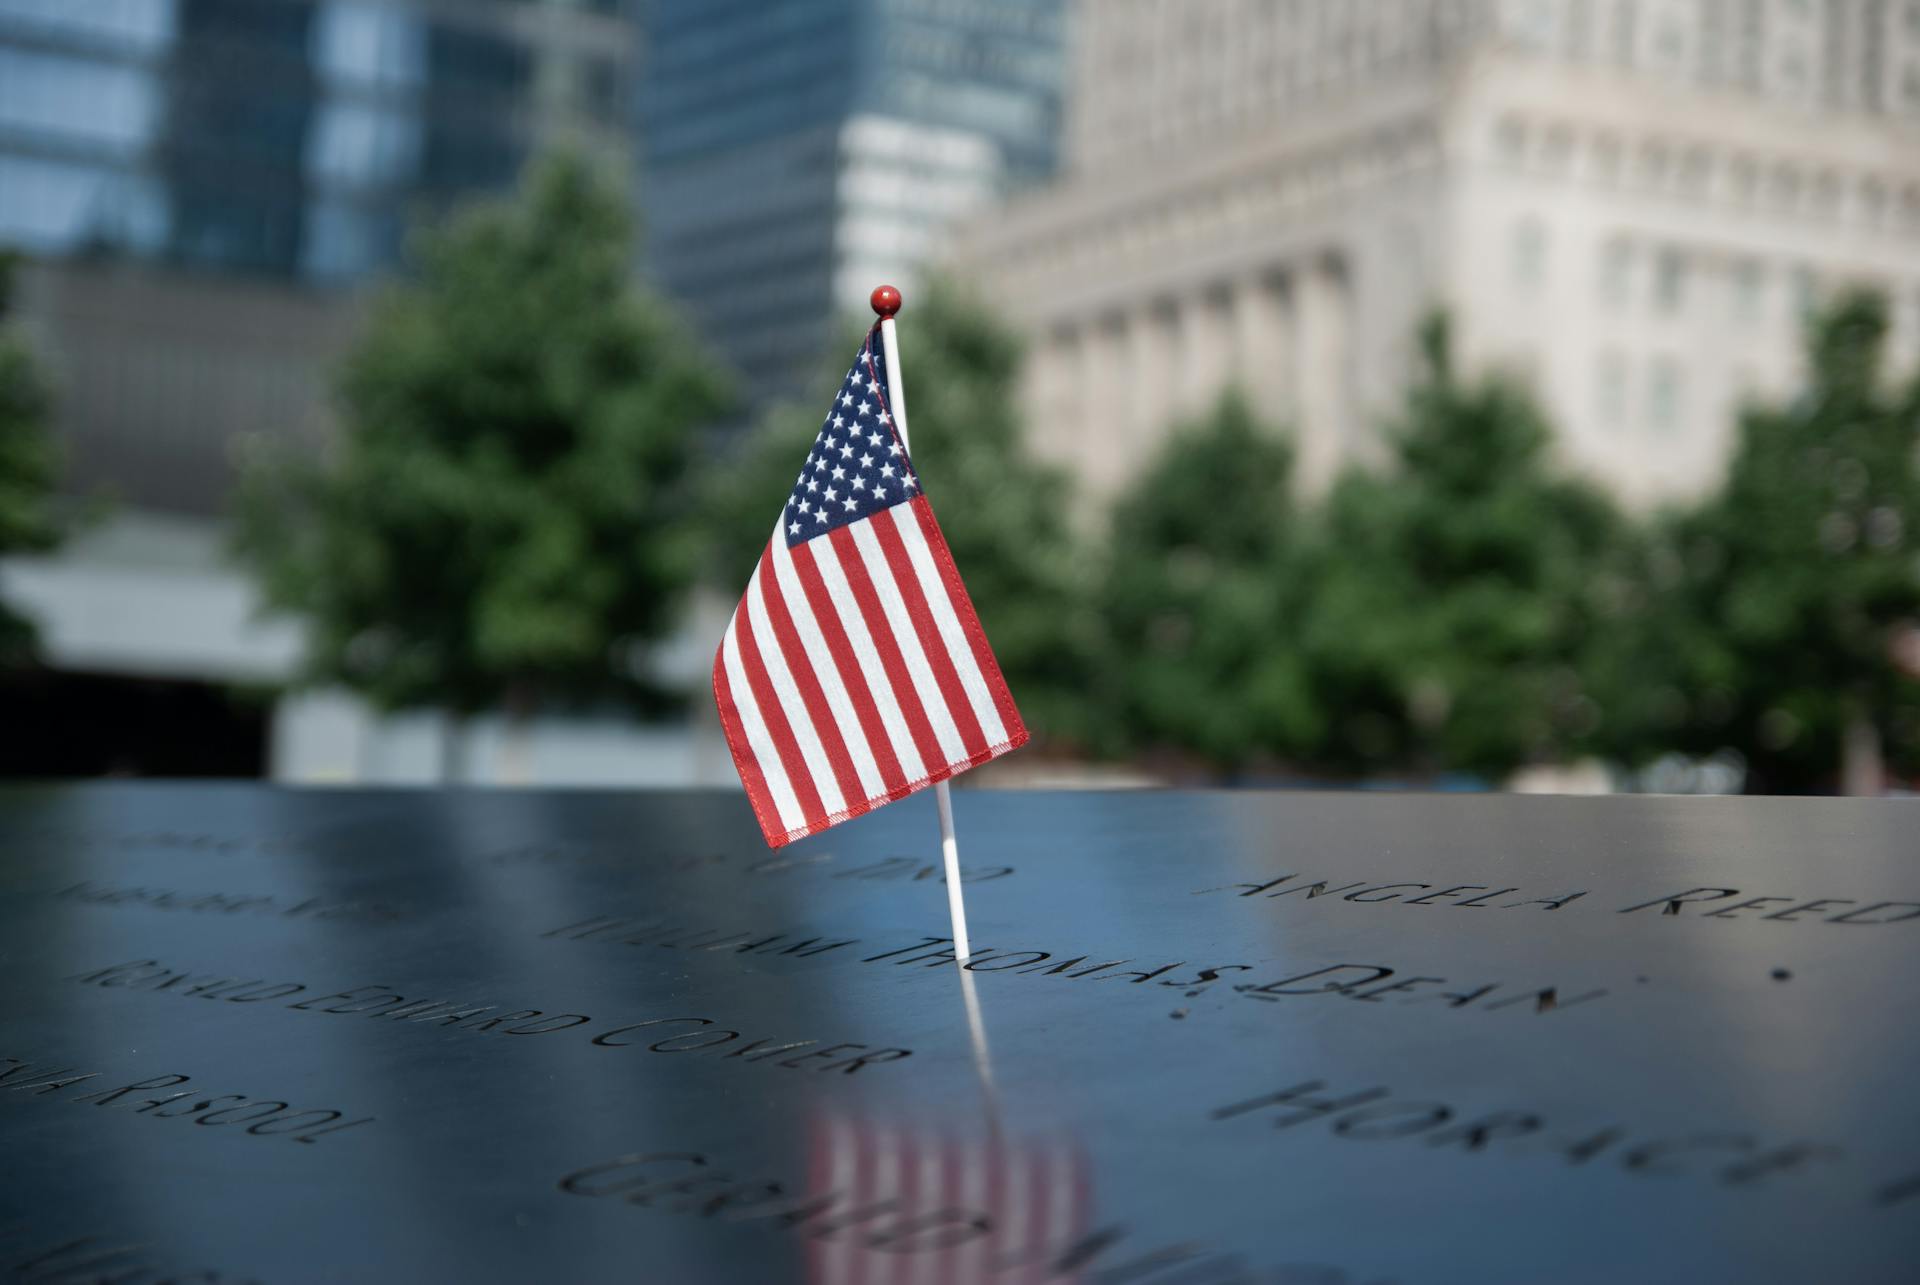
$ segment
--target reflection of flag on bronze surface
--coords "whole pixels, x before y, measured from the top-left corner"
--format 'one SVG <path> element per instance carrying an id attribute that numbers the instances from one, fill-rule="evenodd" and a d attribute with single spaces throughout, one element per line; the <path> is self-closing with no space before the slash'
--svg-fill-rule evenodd
<path id="1" fill-rule="evenodd" d="M 1091 1194 L 1086 1157 L 1074 1143 L 1060 1140 L 1009 1141 L 989 1132 L 964 1135 L 829 1116 L 814 1123 L 808 1193 L 833 1199 L 821 1222 L 835 1227 L 831 1233 L 816 1232 L 808 1251 L 810 1285 L 1072 1285 L 1079 1273 L 1061 1261 L 1085 1236 L 1091 1214 Z"/>
<path id="2" fill-rule="evenodd" d="M 765 838 L 774 848 L 871 810 L 1020 746 L 1028 737 L 889 412 L 882 339 L 878 327 L 870 332 L 837 395 L 716 655 L 712 680 L 725 735 Z"/>

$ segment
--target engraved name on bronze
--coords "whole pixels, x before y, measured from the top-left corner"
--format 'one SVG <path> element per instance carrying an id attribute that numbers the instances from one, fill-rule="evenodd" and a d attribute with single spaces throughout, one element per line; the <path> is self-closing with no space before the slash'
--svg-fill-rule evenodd
<path id="1" fill-rule="evenodd" d="M 628 1153 L 572 1171 L 558 1179 L 558 1189 L 569 1196 L 618 1200 L 631 1206 L 728 1225 L 753 1225 L 770 1231 L 882 1255 L 875 1277 L 890 1279 L 909 1263 L 920 1263 L 931 1278 L 941 1278 L 940 1255 L 965 1247 L 971 1251 L 968 1266 L 993 1278 L 1145 1282 L 1149 1280 L 1312 1282 L 1316 1285 L 1397 1285 L 1387 1278 L 1360 1278 L 1328 1263 L 1281 1263 L 1253 1272 L 1241 1256 L 1192 1240 L 1144 1248 L 1123 1223 L 1073 1230 L 1051 1243 L 1033 1241 L 1032 1219 L 1022 1219 L 1020 1228 L 1000 1227 L 986 1210 L 955 1205 L 937 1193 L 879 1189 L 860 1191 L 799 1189 L 783 1178 L 736 1174 L 697 1150 Z"/>
<path id="2" fill-rule="evenodd" d="M 1266 1002 L 1305 996 L 1335 997 L 1367 1003 L 1426 1003 L 1451 1009 L 1517 1010 L 1541 1015 L 1607 996 L 1605 987 L 1563 991 L 1563 983 L 1517 983 L 1495 979 L 1452 979 L 1382 964 L 1345 962 L 1318 966 L 1265 980 L 1241 979 L 1232 988 L 1250 999 Z M 598 916 L 539 934 L 549 938 L 690 951 L 800 957 L 828 954 L 866 964 L 939 968 L 957 963 L 951 938 L 925 935 L 911 945 L 865 954 L 860 939 L 686 927 L 671 920 Z M 976 948 L 963 967 L 970 972 L 1083 981 L 1114 981 L 1173 988 L 1190 998 L 1230 974 L 1259 974 L 1260 966 L 1246 963 L 1144 962 L 1041 950 L 1010 950 L 987 946 Z"/>
<path id="3" fill-rule="evenodd" d="M 299 836 L 239 836 L 167 829 L 119 832 L 30 830 L 18 836 L 23 841 L 89 849 L 144 853 L 175 852 L 221 856 L 256 854 L 271 856 L 313 855 L 317 849 L 312 840 Z"/>
<path id="4" fill-rule="evenodd" d="M 1791 923 L 1808 922 L 1858 927 L 1920 921 L 1920 901 L 1870 901 L 1848 898 L 1804 898 L 1797 896 L 1765 895 L 1730 901 L 1743 895 L 1741 889 L 1721 887 L 1696 887 L 1625 907 L 1619 913 L 1655 912 L 1666 917 L 1690 916 L 1709 919 L 1740 919 Z"/>
<path id="5" fill-rule="evenodd" d="M 1635 1177 L 1693 1178 L 1732 1188 L 1751 1188 L 1835 1164 L 1845 1158 L 1845 1149 L 1825 1141 L 1770 1140 L 1743 1129 L 1709 1127 L 1679 1135 L 1652 1135 L 1614 1122 L 1563 1131 L 1552 1129 L 1543 1114 L 1527 1108 L 1464 1110 L 1446 1101 L 1398 1096 L 1384 1085 L 1335 1087 L 1320 1079 L 1309 1079 L 1212 1109 L 1207 1118 L 1281 1130 L 1323 1126 L 1332 1137 L 1354 1142 L 1394 1142 L 1463 1154 L 1544 1155 L 1567 1167 L 1614 1166 Z"/>
<path id="6" fill-rule="evenodd" d="M 266 894 L 187 892 L 138 886 L 107 886 L 84 880 L 54 892 L 54 898 L 95 905 L 131 905 L 154 909 L 222 915 L 244 915 L 291 919 L 386 921 L 403 918 L 402 913 L 388 906 L 365 901 L 333 901 L 311 897 L 290 901 Z"/>
<path id="7" fill-rule="evenodd" d="M 1577 902 L 1587 911 L 1596 907 L 1588 898 L 1591 890 L 1577 889 L 1532 896 L 1520 887 L 1420 881 L 1378 882 L 1364 879 L 1341 882 L 1289 872 L 1257 882 L 1239 882 L 1197 890 L 1192 895 L 1230 893 L 1239 898 L 1294 899 L 1299 905 L 1330 897 L 1329 905 L 1342 903 L 1484 910 L 1534 909 L 1554 912 Z M 1860 927 L 1920 921 L 1920 901 L 1905 901 L 1777 895 L 1752 896 L 1726 905 L 1743 894 L 1739 888 L 1693 887 L 1615 908 L 1619 914 L 1656 913 L 1666 916 L 1831 924 Z"/>
<path id="8" fill-rule="evenodd" d="M 736 869 L 747 876 L 789 875 L 798 872 L 827 875 L 831 879 L 888 882 L 946 882 L 941 861 L 896 854 L 848 868 L 841 868 L 838 855 L 828 852 L 734 854 L 717 851 L 677 855 L 665 858 L 637 857 L 630 851 L 608 851 L 588 845 L 544 843 L 519 846 L 493 855 L 487 859 L 494 865 L 527 865 L 617 869 L 627 871 L 643 869 L 650 873 L 681 873 L 712 868 Z M 983 865 L 962 869 L 962 883 L 980 883 L 1013 876 L 1014 866 Z"/>
<path id="9" fill-rule="evenodd" d="M 170 1072 L 115 1086 L 108 1073 L 59 1066 L 57 1061 L 0 1057 L 0 1092 L 24 1094 L 70 1104 L 120 1108 L 156 1119 L 178 1119 L 209 1127 L 231 1126 L 251 1136 L 290 1138 L 294 1142 L 313 1143 L 321 1136 L 374 1122 L 374 1116 L 348 1120 L 343 1110 L 304 1108 L 288 1102 L 236 1093 L 205 1094 L 203 1089 L 179 1087 L 193 1082 L 192 1075 Z M 83 1083 L 88 1089 L 78 1094 L 64 1092 Z"/>
<path id="10" fill-rule="evenodd" d="M 598 1048 L 635 1048 L 662 1054 L 715 1051 L 721 1056 L 785 1068 L 848 1074 L 911 1057 L 911 1050 L 851 1041 L 827 1042 L 817 1038 L 794 1039 L 736 1029 L 720 1019 L 693 1013 L 673 1013 L 636 1020 L 610 1019 L 597 1021 L 587 1014 L 525 1009 L 436 998 L 410 997 L 384 984 L 371 984 L 319 995 L 305 983 L 234 978 L 174 969 L 150 959 L 117 964 L 65 979 L 90 986 L 158 992 L 235 1004 L 289 999 L 284 1008 L 316 1014 L 360 1017 L 440 1026 L 472 1035 L 533 1036 L 572 1030 Z"/>

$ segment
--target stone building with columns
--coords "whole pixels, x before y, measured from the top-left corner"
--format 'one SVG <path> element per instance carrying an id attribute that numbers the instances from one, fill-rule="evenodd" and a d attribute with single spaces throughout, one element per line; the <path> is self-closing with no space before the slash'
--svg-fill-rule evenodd
<path id="1" fill-rule="evenodd" d="M 1173 424 L 1235 383 L 1296 434 L 1302 485 L 1320 489 L 1346 464 L 1378 457 L 1381 426 L 1410 375 L 1416 323 L 1435 304 L 1452 312 L 1461 360 L 1528 381 L 1554 416 L 1562 460 L 1640 506 L 1699 493 L 1721 474 L 1742 398 L 1790 392 L 1799 378 L 1801 318 L 1824 293 L 1849 282 L 1875 283 L 1894 301 L 1894 355 L 1905 369 L 1920 356 L 1920 0 L 1089 0 L 1078 7 L 1065 179 L 969 230 L 954 265 L 1030 334 L 1026 399 L 1039 452 L 1069 465 L 1095 499 L 1111 494 L 1146 461 Z"/>

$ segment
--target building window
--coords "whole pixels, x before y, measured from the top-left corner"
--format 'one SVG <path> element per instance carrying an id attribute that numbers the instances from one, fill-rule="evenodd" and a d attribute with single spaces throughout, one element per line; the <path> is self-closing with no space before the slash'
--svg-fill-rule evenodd
<path id="1" fill-rule="evenodd" d="M 1496 129 L 1496 145 L 1500 159 L 1512 165 L 1523 162 L 1527 143 L 1527 126 L 1519 117 L 1507 116 L 1499 122 Z"/>
<path id="2" fill-rule="evenodd" d="M 1820 304 L 1820 285 L 1818 276 L 1813 268 L 1804 265 L 1795 269 L 1793 276 L 1794 301 L 1797 314 L 1803 318 L 1812 314 Z"/>
<path id="3" fill-rule="evenodd" d="M 1529 216 L 1518 222 L 1513 229 L 1510 252 L 1513 283 L 1517 290 L 1531 293 L 1540 287 L 1546 275 L 1547 243 L 1547 230 L 1537 217 Z"/>
<path id="4" fill-rule="evenodd" d="M 1656 310 L 1663 315 L 1676 315 L 1683 309 L 1687 269 L 1685 254 L 1677 248 L 1666 248 L 1661 251 L 1657 259 L 1653 287 L 1653 299 Z"/>
<path id="5" fill-rule="evenodd" d="M 1773 171 L 1771 196 L 1777 206 L 1788 211 L 1799 205 L 1799 194 L 1801 194 L 1801 174 L 1790 165 L 1781 165 Z"/>
<path id="6" fill-rule="evenodd" d="M 1626 420 L 1628 400 L 1628 363 L 1625 355 L 1616 350 L 1608 350 L 1601 352 L 1596 363 L 1595 403 L 1598 421 L 1604 428 L 1615 429 L 1621 427 Z"/>
<path id="7" fill-rule="evenodd" d="M 1746 327 L 1757 325 L 1764 313 L 1765 278 L 1762 265 L 1756 260 L 1745 260 L 1735 265 L 1732 275 L 1732 317 L 1735 322 Z"/>
<path id="8" fill-rule="evenodd" d="M 1730 192 L 1734 201 L 1743 204 L 1750 203 L 1754 198 L 1758 184 L 1757 168 L 1751 159 L 1744 157 L 1738 157 L 1731 162 L 1728 172 Z"/>
<path id="9" fill-rule="evenodd" d="M 1670 357 L 1658 357 L 1653 360 L 1649 375 L 1648 394 L 1648 419 L 1651 426 L 1661 434 L 1671 434 L 1679 428 L 1683 409 L 1683 373 L 1677 361 Z"/>
<path id="10" fill-rule="evenodd" d="M 1859 206 L 1861 218 L 1868 226 L 1877 228 L 1884 222 L 1887 206 L 1887 193 L 1884 184 L 1874 177 L 1862 181 L 1859 192 Z"/>
<path id="11" fill-rule="evenodd" d="M 1680 188 L 1686 195 L 1698 197 L 1705 194 L 1709 186 L 1712 173 L 1712 156 L 1707 148 L 1697 147 L 1688 150 L 1682 158 L 1680 173 Z"/>
<path id="12" fill-rule="evenodd" d="M 1591 154 L 1591 168 L 1594 177 L 1600 181 L 1611 183 L 1619 178 L 1622 147 L 1618 138 L 1610 134 L 1600 134 L 1593 140 Z"/>
<path id="13" fill-rule="evenodd" d="M 1603 305 L 1616 309 L 1624 306 L 1630 297 L 1633 253 L 1631 243 L 1624 238 L 1616 238 L 1606 242 L 1602 249 L 1599 271 L 1599 297 Z"/>

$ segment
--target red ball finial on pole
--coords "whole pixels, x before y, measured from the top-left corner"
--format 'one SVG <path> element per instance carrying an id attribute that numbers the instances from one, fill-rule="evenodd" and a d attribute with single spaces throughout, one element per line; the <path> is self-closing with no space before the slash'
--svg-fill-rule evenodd
<path id="1" fill-rule="evenodd" d="M 882 284 L 873 290 L 870 297 L 870 303 L 874 312 L 883 320 L 892 318 L 901 308 L 902 300 L 900 292 L 894 286 Z"/>

